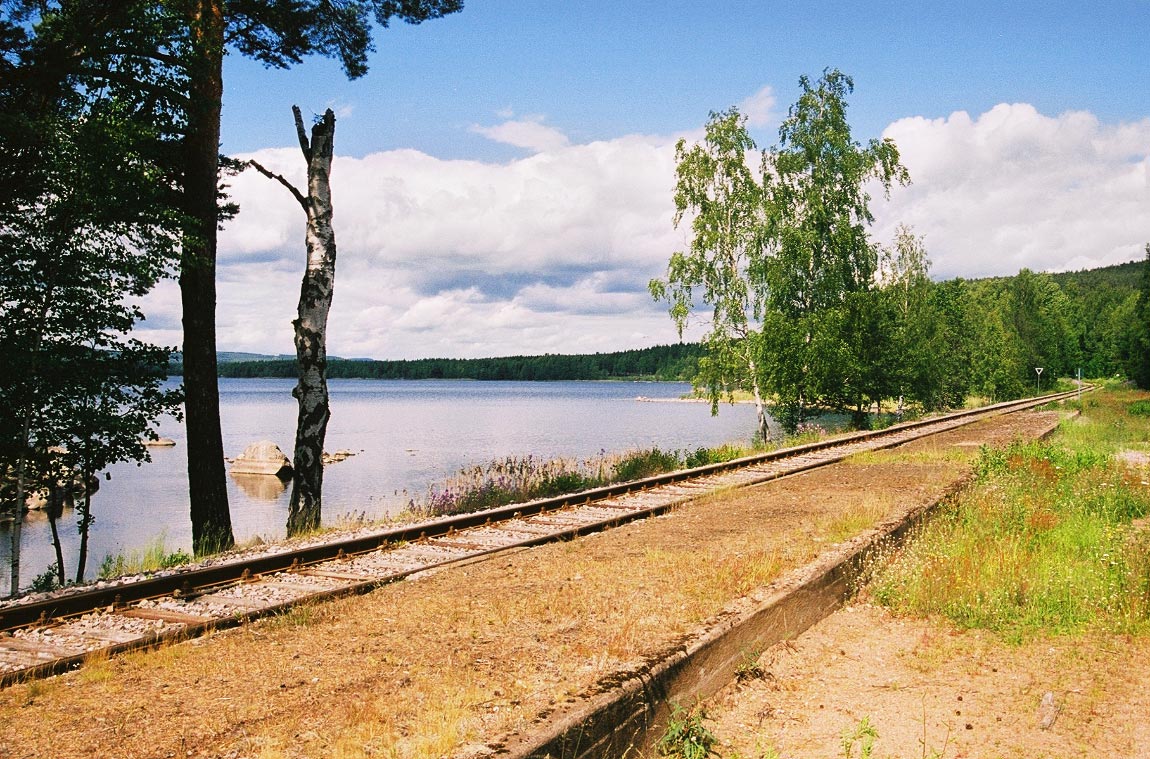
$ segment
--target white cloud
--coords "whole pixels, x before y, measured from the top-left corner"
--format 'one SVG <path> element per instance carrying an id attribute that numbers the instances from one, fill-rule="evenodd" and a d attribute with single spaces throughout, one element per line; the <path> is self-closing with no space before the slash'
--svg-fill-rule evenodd
<path id="1" fill-rule="evenodd" d="M 739 105 L 740 112 L 746 116 L 748 126 L 755 128 L 761 128 L 771 125 L 776 118 L 775 110 L 776 98 L 772 87 L 768 84 L 752 95 L 743 100 Z"/>
<path id="2" fill-rule="evenodd" d="M 339 251 L 335 297 L 330 326 L 330 352 L 341 356 L 391 358 L 594 352 L 673 342 L 678 338 L 664 306 L 650 301 L 644 285 L 664 273 L 669 253 L 686 245 L 685 233 L 672 227 L 675 137 L 630 136 L 576 145 L 557 134 L 534 142 L 537 153 L 504 163 L 439 159 L 410 149 L 382 152 L 359 158 L 337 157 L 333 167 L 334 220 Z M 878 239 L 889 239 L 896 224 L 905 221 L 926 237 L 936 276 L 1012 274 L 1024 265 L 1036 270 L 1085 268 L 1140 258 L 1150 234 L 1150 120 L 1107 126 L 1086 112 L 1047 116 L 1026 105 L 1001 105 L 975 118 L 960 112 L 943 119 L 907 118 L 894 122 L 884 133 L 896 141 L 915 184 L 893 190 L 889 204 L 877 192 L 873 204 Z M 253 172 L 246 172 L 231 183 L 243 213 L 228 224 L 220 239 L 218 328 L 220 349 L 292 353 L 291 330 L 304 258 L 302 210 L 281 186 Z M 179 299 L 171 285 L 148 297 L 146 327 L 158 342 L 179 343 Z M 304 165 L 298 149 L 268 149 L 256 154 L 262 163 L 302 186 Z M 766 101 L 766 88 L 748 100 Z"/>
<path id="3" fill-rule="evenodd" d="M 336 156 L 332 174 L 338 259 L 329 351 L 335 355 L 403 358 L 613 350 L 674 341 L 678 338 L 664 308 L 646 295 L 646 280 L 662 273 L 671 252 L 683 242 L 672 226 L 673 138 L 627 136 L 613 140 L 567 146 L 504 163 L 444 160 L 411 150 L 388 151 L 359 158 Z M 219 237 L 218 328 L 220 349 L 291 353 L 291 326 L 303 264 L 304 214 L 284 188 L 251 170 L 233 179 L 230 193 L 243 209 Z M 254 158 L 301 187 L 304 183 L 304 162 L 297 148 L 261 150 Z M 155 298 L 147 306 L 157 319 L 178 325 L 178 300 Z"/>
<path id="4" fill-rule="evenodd" d="M 905 221 L 925 236 L 937 277 L 1015 274 L 1022 266 L 1035 270 L 1062 270 L 1097 267 L 1137 259 L 1150 235 L 1150 118 L 1130 124 L 1103 125 L 1090 113 L 1070 111 L 1055 117 L 1043 115 L 1027 104 L 1000 104 L 975 119 L 963 111 L 941 119 L 907 118 L 892 123 L 883 134 L 896 142 L 914 185 L 892 191 L 890 204 L 875 201 L 879 237 L 889 237 L 895 224 Z"/>
<path id="5" fill-rule="evenodd" d="M 494 126 L 473 125 L 470 130 L 494 141 L 537 152 L 553 151 L 565 147 L 569 144 L 568 138 L 558 129 L 543 124 L 540 116 L 517 120 L 508 120 Z"/>

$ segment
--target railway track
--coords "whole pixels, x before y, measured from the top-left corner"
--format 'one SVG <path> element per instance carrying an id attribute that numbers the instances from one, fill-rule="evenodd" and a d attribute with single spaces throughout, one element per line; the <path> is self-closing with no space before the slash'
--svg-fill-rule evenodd
<path id="1" fill-rule="evenodd" d="M 858 452 L 888 448 L 994 416 L 1023 410 L 1074 396 L 1073 392 L 999 404 L 753 456 L 617 485 L 385 530 L 373 534 L 156 577 L 0 607 L 0 687 L 73 669 L 93 654 L 106 655 L 173 642 L 287 610 L 296 605 L 365 592 L 427 570 L 482 558 L 498 552 L 572 538 L 658 514 L 712 491 L 753 485 L 840 461 Z"/>

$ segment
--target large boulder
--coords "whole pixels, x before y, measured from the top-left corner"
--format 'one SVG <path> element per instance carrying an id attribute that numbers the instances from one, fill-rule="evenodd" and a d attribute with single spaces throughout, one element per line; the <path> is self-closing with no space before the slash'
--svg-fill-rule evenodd
<path id="1" fill-rule="evenodd" d="M 264 440 L 247 446 L 241 455 L 235 459 L 231 469 L 232 474 L 245 474 L 270 475 L 285 479 L 290 479 L 293 472 L 291 462 L 278 446 L 273 442 Z"/>

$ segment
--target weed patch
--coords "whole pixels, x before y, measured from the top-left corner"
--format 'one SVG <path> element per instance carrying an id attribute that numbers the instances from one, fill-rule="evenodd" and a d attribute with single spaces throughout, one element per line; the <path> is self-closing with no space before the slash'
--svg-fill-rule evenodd
<path id="1" fill-rule="evenodd" d="M 126 575 L 148 573 L 183 565 L 192 562 L 192 557 L 180 548 L 169 552 L 165 545 L 165 537 L 162 533 L 140 552 L 135 551 L 113 555 L 107 553 L 101 563 L 98 573 L 99 579 L 112 579 Z"/>
<path id="2" fill-rule="evenodd" d="M 478 511 L 509 504 L 562 495 L 620 482 L 637 480 L 680 469 L 724 462 L 747 455 L 751 452 L 732 444 L 713 448 L 698 448 L 693 451 L 666 451 L 656 448 L 613 454 L 602 452 L 598 456 L 583 460 L 559 459 L 545 460 L 532 457 L 508 457 L 464 469 L 443 483 L 430 487 L 423 498 L 409 500 L 405 516 L 431 518 Z"/>
<path id="3" fill-rule="evenodd" d="M 666 731 L 657 744 L 659 755 L 676 759 L 703 759 L 716 753 L 714 749 L 718 739 L 703 723 L 708 719 L 706 713 L 700 708 L 688 710 L 677 704 L 672 704 L 672 713 L 669 718 Z"/>
<path id="4" fill-rule="evenodd" d="M 1130 633 L 1150 633 L 1150 537 L 1131 523 L 1150 513 L 1150 493 L 1132 483 L 1110 456 L 1111 442 L 1094 431 L 1061 436 L 1056 443 L 1017 443 L 1003 449 L 983 449 L 976 465 L 977 483 L 962 497 L 947 505 L 876 577 L 871 589 L 876 600 L 899 612 L 920 615 L 941 614 L 960 626 L 991 629 L 1014 643 L 1042 634 L 1076 634 L 1091 630 Z M 1073 426 L 1109 428 L 1110 438 L 1130 436 L 1131 430 L 1112 423 L 1124 413 L 1122 400 L 1111 398 L 1089 410 L 1085 424 Z"/>
<path id="5" fill-rule="evenodd" d="M 1135 416 L 1150 417 L 1150 398 L 1133 402 L 1127 408 L 1128 413 Z"/>

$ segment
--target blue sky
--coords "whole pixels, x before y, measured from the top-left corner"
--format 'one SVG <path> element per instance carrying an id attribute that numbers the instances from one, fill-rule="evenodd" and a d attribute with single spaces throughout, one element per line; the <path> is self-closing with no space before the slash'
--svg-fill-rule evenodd
<path id="1" fill-rule="evenodd" d="M 462 13 L 416 26 L 400 24 L 378 33 L 368 76 L 349 83 L 335 62 L 315 58 L 284 72 L 233 56 L 226 61 L 223 150 L 252 156 L 303 182 L 289 106 L 315 113 L 332 106 L 338 117 L 333 183 L 340 254 L 330 340 L 333 354 L 387 358 L 593 352 L 667 343 L 678 339 L 664 306 L 651 301 L 644 286 L 688 240 L 671 222 L 675 141 L 699 139 L 709 111 L 741 105 L 762 148 L 775 144 L 778 124 L 799 92 L 797 80 L 835 66 L 855 78 L 848 114 L 857 140 L 887 135 L 897 142 L 914 183 L 872 203 L 874 240 L 887 243 L 900 222 L 924 238 L 936 278 L 1086 268 L 1138 259 L 1150 237 L 1150 2 L 1060 3 L 844 3 L 468 0 Z M 220 236 L 219 348 L 289 354 L 294 305 L 303 259 L 303 217 L 284 189 L 250 172 L 233 180 L 231 191 L 243 210 Z M 170 286 L 149 300 L 147 328 L 161 342 L 178 344 L 179 300 Z"/>
<path id="2" fill-rule="evenodd" d="M 509 156 L 467 128 L 496 121 L 500 112 L 540 115 L 580 143 L 634 133 L 666 134 L 698 127 L 709 111 L 735 104 L 765 84 L 772 85 L 783 103 L 792 102 L 800 74 L 814 77 L 831 65 L 856 78 L 851 120 L 859 135 L 872 136 L 903 115 L 945 116 L 959 109 L 979 114 L 998 103 L 1027 102 L 1046 114 L 1086 109 L 1105 121 L 1139 119 L 1150 113 L 1150 76 L 1147 65 L 1150 2 L 963 2 L 672 2 L 517 0 L 469 0 L 461 13 L 413 27 L 402 23 L 378 32 L 369 75 L 349 83 L 335 62 L 316 58 L 288 71 L 272 71 L 236 55 L 228 59 L 224 149 L 241 152 L 291 143 L 290 104 L 317 112 L 328 106 L 350 111 L 340 125 L 340 148 L 351 156 L 391 148 L 414 148 L 444 158 L 505 158 Z M 764 144 L 774 143 L 774 130 L 762 130 L 755 136 Z"/>

